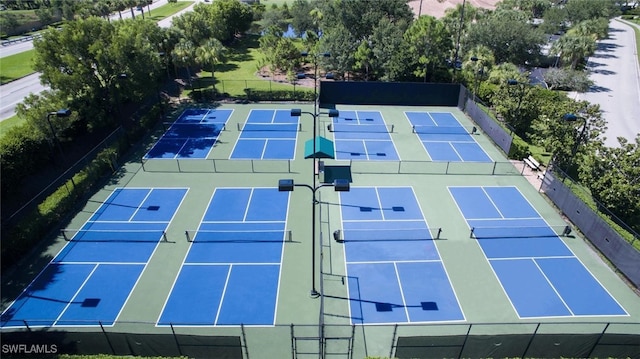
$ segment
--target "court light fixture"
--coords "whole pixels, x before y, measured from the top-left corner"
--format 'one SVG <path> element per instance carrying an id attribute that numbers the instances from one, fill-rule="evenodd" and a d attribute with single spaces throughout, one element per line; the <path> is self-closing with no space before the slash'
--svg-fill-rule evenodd
<path id="1" fill-rule="evenodd" d="M 304 187 L 312 191 L 312 232 L 311 236 L 312 240 L 311 246 L 312 246 L 311 256 L 312 276 L 312 287 L 309 295 L 313 298 L 318 298 L 321 294 L 316 289 L 316 263 L 315 265 L 316 257 L 316 205 L 319 203 L 316 197 L 316 193 L 320 188 L 327 187 L 334 187 L 334 191 L 339 192 L 346 192 L 350 191 L 350 182 L 346 179 L 337 179 L 331 184 L 321 184 L 316 186 L 312 186 L 307 184 L 296 184 L 293 179 L 280 179 L 278 182 L 278 191 L 283 192 L 292 192 L 295 187 Z"/>
<path id="2" fill-rule="evenodd" d="M 577 136 L 573 145 L 571 154 L 573 158 L 577 152 L 578 147 L 584 138 L 585 141 L 584 137 L 586 132 L 589 126 L 586 118 L 573 113 L 567 113 L 562 116 L 562 119 L 566 122 L 573 122 L 582 121 L 582 127 L 581 131 Z"/>
<path id="3" fill-rule="evenodd" d="M 69 117 L 71 114 L 71 110 L 67 109 L 60 109 L 60 110 L 47 113 L 46 119 L 53 137 L 54 142 L 57 146 L 61 155 L 63 162 L 65 159 L 64 153 L 62 149 L 61 145 L 51 121 L 50 117 L 54 116 L 60 118 Z"/>

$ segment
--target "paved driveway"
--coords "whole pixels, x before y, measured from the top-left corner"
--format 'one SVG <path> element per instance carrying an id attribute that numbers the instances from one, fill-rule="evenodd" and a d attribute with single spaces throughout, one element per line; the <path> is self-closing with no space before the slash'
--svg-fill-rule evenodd
<path id="1" fill-rule="evenodd" d="M 608 139 L 604 142 L 609 147 L 618 147 L 617 137 L 622 136 L 632 142 L 640 131 L 640 72 L 634 32 L 631 26 L 614 19 L 609 24 L 609 38 L 599 42 L 595 54 L 589 58 L 587 65 L 590 72 L 590 79 L 595 83 L 587 93 L 580 94 L 578 98 L 589 101 L 594 104 L 599 104 L 608 123 L 608 129 L 605 134 Z"/>

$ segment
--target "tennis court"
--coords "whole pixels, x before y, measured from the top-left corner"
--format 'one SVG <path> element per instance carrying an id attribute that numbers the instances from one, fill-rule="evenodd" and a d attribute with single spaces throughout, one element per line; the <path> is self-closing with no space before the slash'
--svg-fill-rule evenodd
<path id="1" fill-rule="evenodd" d="M 301 128 L 298 117 L 291 116 L 290 110 L 256 109 L 252 109 L 249 114 L 246 123 L 237 125 L 241 132 L 230 157 L 232 159 L 294 159 L 297 135 Z"/>
<path id="2" fill-rule="evenodd" d="M 433 161 L 439 161 L 456 162 L 460 161 L 469 162 L 490 162 L 493 160 L 489 156 L 475 140 L 471 134 L 472 130 L 466 128 L 457 120 L 453 114 L 446 112 L 425 112 L 405 111 L 404 113 L 428 154 Z"/>
<path id="3" fill-rule="evenodd" d="M 387 161 L 399 160 L 399 156 L 392 139 L 390 135 L 391 127 L 387 125 L 379 111 L 366 111 L 340 110 L 339 117 L 334 117 L 330 126 L 330 130 L 334 135 L 336 159 L 341 160 L 366 160 Z"/>
<path id="4" fill-rule="evenodd" d="M 485 186 L 476 187 L 449 187 L 450 192 L 471 229 L 471 234 L 477 241 L 520 318 L 566 317 L 587 316 L 627 316 L 626 312 L 571 251 L 559 236 L 559 231 L 548 225 L 516 187 L 508 186 L 501 187 Z"/>
<path id="5" fill-rule="evenodd" d="M 233 110 L 225 109 L 186 109 L 170 126 L 164 134 L 147 153 L 143 158 L 162 158 L 166 159 L 185 158 L 207 158 L 212 149 L 216 143 L 221 131 L 223 131 L 227 122 L 232 114 Z"/>
<path id="6" fill-rule="evenodd" d="M 464 320 L 464 316 L 434 241 L 434 237 L 424 218 L 412 187 L 352 187 L 351 191 L 340 193 L 340 201 L 350 309 L 350 316 L 352 324 L 366 324 L 459 321 Z"/>
<path id="7" fill-rule="evenodd" d="M 217 188 L 198 229 L 184 233 L 191 245 L 158 321 L 158 325 L 197 326 L 263 325 L 274 325 L 284 244 L 287 237 L 286 224 L 289 196 L 287 192 L 278 192 L 276 188 Z"/>
<path id="8" fill-rule="evenodd" d="M 166 237 L 165 231 L 183 200 L 188 189 L 174 188 L 121 188 L 115 190 L 109 197 L 80 229 L 62 231 L 69 241 L 63 249 L 10 306 L 2 315 L 2 327 L 31 326 L 80 326 L 113 325 L 155 249 Z"/>
<path id="9" fill-rule="evenodd" d="M 3 273 L 1 331 L 3 343 L 22 343 L 23 338 L 39 338 L 41 343 L 56 343 L 61 352 L 78 354 L 105 353 L 120 356 L 182 356 L 192 358 L 239 358 L 494 357 L 541 357 L 551 347 L 555 357 L 586 357 L 596 340 L 602 341 L 592 357 L 637 357 L 636 345 L 617 354 L 608 350 L 609 344 L 636 340 L 640 307 L 637 296 L 575 231 L 564 237 L 566 222 L 519 170 L 482 131 L 471 136 L 472 122 L 459 107 L 401 106 L 336 104 L 342 118 L 318 118 L 318 135 L 333 141 L 338 160 L 324 159 L 324 169 L 350 167 L 350 192 L 336 192 L 320 166 L 312 168 L 313 160 L 305 157 L 306 146 L 313 137 L 311 117 L 290 117 L 291 107 L 312 113 L 314 104 L 226 103 L 212 111 L 175 109 L 176 123 L 190 130 L 228 117 L 207 159 L 140 160 L 137 152 L 63 225 L 63 235 L 44 241 L 22 271 Z M 476 162 L 466 158 L 436 163 L 427 157 L 419 128 L 414 134 L 408 113 L 454 115 L 462 130 L 446 116 L 433 127 L 456 128 L 459 134 L 436 133 L 427 141 L 478 144 L 495 163 Z M 280 179 L 294 179 L 294 192 L 279 192 L 276 187 Z M 498 163 L 515 170 L 509 171 L 484 171 Z M 286 161 L 259 160 L 277 153 Z"/>

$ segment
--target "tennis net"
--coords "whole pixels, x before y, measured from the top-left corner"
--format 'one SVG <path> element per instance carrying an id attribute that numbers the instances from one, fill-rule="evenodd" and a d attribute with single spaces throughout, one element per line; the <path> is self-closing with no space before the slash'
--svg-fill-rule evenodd
<path id="1" fill-rule="evenodd" d="M 96 230 L 74 229 L 61 229 L 61 234 L 66 241 L 91 242 L 151 242 L 168 241 L 166 232 L 162 230 Z"/>
<path id="2" fill-rule="evenodd" d="M 389 125 L 383 124 L 354 124 L 332 123 L 334 124 L 329 124 L 327 128 L 331 132 L 349 132 L 372 133 L 393 133 L 395 127 L 393 124 Z"/>
<path id="3" fill-rule="evenodd" d="M 192 242 L 227 243 L 249 243 L 272 242 L 292 241 L 292 230 L 262 230 L 242 231 L 220 230 L 185 230 L 186 241 Z"/>
<path id="4" fill-rule="evenodd" d="M 442 233 L 442 228 L 419 228 L 417 229 L 348 229 L 338 230 L 333 233 L 334 240 L 341 243 L 344 242 L 356 242 L 379 241 L 415 241 L 439 239 Z"/>
<path id="5" fill-rule="evenodd" d="M 237 131 L 265 131 L 288 132 L 302 132 L 302 123 L 237 123 Z"/>
<path id="6" fill-rule="evenodd" d="M 526 238 L 551 237 L 568 236 L 571 232 L 571 227 L 567 225 L 558 225 L 554 226 L 533 226 L 511 227 L 472 227 L 470 231 L 470 238 L 482 239 L 493 238 Z"/>
<path id="7" fill-rule="evenodd" d="M 412 128 L 412 132 L 418 134 L 451 134 L 468 135 L 474 132 L 475 127 L 453 126 L 439 126 L 417 125 L 419 126 L 414 125 Z"/>

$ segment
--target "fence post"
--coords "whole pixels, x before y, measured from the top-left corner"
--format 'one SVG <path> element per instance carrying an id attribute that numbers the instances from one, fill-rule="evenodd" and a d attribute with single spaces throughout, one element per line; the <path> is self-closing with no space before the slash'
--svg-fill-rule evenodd
<path id="1" fill-rule="evenodd" d="M 176 344 L 177 349 L 180 356 L 183 356 L 183 354 L 181 350 L 181 347 L 174 329 L 174 327 L 172 323 L 170 323 L 170 326 L 174 340 Z"/>
<path id="2" fill-rule="evenodd" d="M 528 351 L 531 345 L 537 334 L 537 332 L 541 324 L 542 323 L 537 323 L 536 327 L 533 333 L 532 334 L 530 339 L 523 353 L 520 357 L 523 358 L 525 358 Z"/>
<path id="3" fill-rule="evenodd" d="M 114 355 L 116 354 L 111 342 L 105 330 L 101 321 L 99 321 L 99 325 L 111 350 L 112 354 Z M 131 353 L 132 356 L 135 353 Z"/>
<path id="4" fill-rule="evenodd" d="M 248 359 L 249 359 L 248 344 L 247 345 L 246 335 L 243 322 L 242 324 L 241 322 L 241 331 L 243 342 L 242 346 L 244 347 L 245 354 L 245 358 Z"/>
<path id="5" fill-rule="evenodd" d="M 390 349 L 389 357 L 392 358 L 394 357 L 394 351 L 395 347 L 396 339 L 398 325 L 397 322 L 394 326 L 394 330 L 393 331 L 391 344 Z"/>
<path id="6" fill-rule="evenodd" d="M 462 358 L 462 354 L 466 345 L 466 343 L 469 337 L 473 324 L 469 324 L 467 332 L 465 336 L 465 338 L 461 346 L 460 351 L 458 355 L 458 359 Z"/>
<path id="7" fill-rule="evenodd" d="M 607 323 L 606 325 L 598 337 L 598 338 L 589 352 L 586 357 L 589 358 L 590 358 L 593 352 L 596 348 L 597 347 L 608 328 L 610 324 L 611 323 Z"/>

